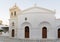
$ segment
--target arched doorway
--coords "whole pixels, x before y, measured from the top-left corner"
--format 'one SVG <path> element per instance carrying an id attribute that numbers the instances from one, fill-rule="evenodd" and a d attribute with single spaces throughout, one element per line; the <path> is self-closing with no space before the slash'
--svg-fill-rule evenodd
<path id="1" fill-rule="evenodd" d="M 15 32 L 13 28 L 12 31 L 12 37 L 16 36 L 15 35 L 14 36 Z"/>
<path id="2" fill-rule="evenodd" d="M 47 38 L 47 29 L 48 28 L 44 27 L 42 29 L 42 38 Z"/>
<path id="3" fill-rule="evenodd" d="M 60 38 L 60 27 L 58 30 L 58 38 Z"/>
<path id="4" fill-rule="evenodd" d="M 29 38 L 29 26 L 26 26 L 25 29 L 25 38 Z"/>

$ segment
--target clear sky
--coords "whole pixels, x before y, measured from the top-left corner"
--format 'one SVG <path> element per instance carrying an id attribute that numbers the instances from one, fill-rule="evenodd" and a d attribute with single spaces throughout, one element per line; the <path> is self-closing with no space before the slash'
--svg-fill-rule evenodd
<path id="1" fill-rule="evenodd" d="M 10 13 L 9 12 L 9 8 L 11 7 L 16 3 L 18 7 L 22 10 L 26 9 L 27 8 L 32 7 L 36 2 L 37 6 L 49 9 L 54 11 L 55 9 L 56 11 L 56 18 L 60 18 L 60 0 L 0 0 L 0 20 L 3 20 L 3 24 L 9 24 L 9 17 Z"/>

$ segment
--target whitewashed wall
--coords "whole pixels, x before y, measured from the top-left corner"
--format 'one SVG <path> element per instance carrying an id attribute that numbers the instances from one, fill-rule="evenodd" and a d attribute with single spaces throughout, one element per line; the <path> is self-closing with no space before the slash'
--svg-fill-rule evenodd
<path id="1" fill-rule="evenodd" d="M 57 31 L 57 27 L 58 29 L 60 25 L 60 21 L 59 23 L 60 20 L 57 20 L 56 21 L 55 12 L 52 11 L 47 9 L 37 7 L 33 7 L 33 8 L 28 9 L 21 12 L 20 11 L 20 15 L 19 13 L 18 16 L 16 18 L 8 20 L 11 22 L 9 22 L 10 26 L 9 31 L 9 37 L 11 37 L 11 33 L 12 29 L 15 29 L 15 38 L 25 39 L 24 35 L 25 37 L 25 31 L 24 33 L 25 26 L 29 26 L 30 32 L 30 38 L 28 39 L 37 39 L 35 40 L 39 39 L 38 40 L 42 39 L 42 27 L 46 26 L 47 28 L 47 39 L 57 39 L 57 34 L 58 36 Z M 15 26 L 13 27 L 11 26 L 13 21 L 15 22 Z M 25 16 L 27 19 L 27 21 L 25 21 Z"/>
<path id="2" fill-rule="evenodd" d="M 17 35 L 17 37 L 20 38 L 24 39 L 24 34 L 25 36 L 24 30 L 25 28 L 24 27 L 28 25 L 30 28 L 30 38 L 28 39 L 42 39 L 42 28 L 44 26 L 46 26 L 48 30 L 47 31 L 47 39 L 57 39 L 56 29 L 55 25 L 56 27 L 56 19 L 54 15 L 55 14 L 49 14 L 47 13 L 43 14 L 45 13 L 34 12 L 28 13 L 30 12 L 26 13 L 23 13 L 18 16 L 18 27 L 17 32 L 18 30 Z M 25 21 L 25 17 L 27 17 L 27 21 Z M 41 23 L 42 23 L 42 24 L 41 25 Z M 42 27 L 41 27 L 41 26 L 42 26 Z"/>

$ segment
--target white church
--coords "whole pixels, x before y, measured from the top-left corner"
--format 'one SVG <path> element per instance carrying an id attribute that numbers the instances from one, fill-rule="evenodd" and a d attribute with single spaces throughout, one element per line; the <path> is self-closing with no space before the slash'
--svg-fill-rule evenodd
<path id="1" fill-rule="evenodd" d="M 19 9 L 20 8 L 16 5 L 15 5 L 11 8 L 10 9 L 10 13 L 9 26 L 9 37 L 12 38 L 24 39 L 37 40 L 46 39 L 50 39 L 55 40 L 53 39 L 57 40 L 55 39 L 60 39 L 60 19 L 56 19 L 55 15 L 56 13 L 56 12 L 51 10 L 40 7 L 39 7 L 35 5 L 27 9 L 23 10 Z M 28 42 L 28 41 L 27 40 L 27 42 Z M 60 41 L 59 40 L 59 42 L 60 42 Z"/>

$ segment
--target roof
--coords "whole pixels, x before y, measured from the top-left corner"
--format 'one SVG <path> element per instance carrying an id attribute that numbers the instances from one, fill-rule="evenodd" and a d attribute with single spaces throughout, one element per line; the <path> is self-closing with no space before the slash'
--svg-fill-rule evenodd
<path id="1" fill-rule="evenodd" d="M 55 15 L 55 11 L 54 11 L 44 8 L 36 6 L 32 6 L 34 7 L 31 7 L 27 9 L 23 10 L 23 13 L 30 12 L 35 12 L 46 13 L 54 13 Z"/>

